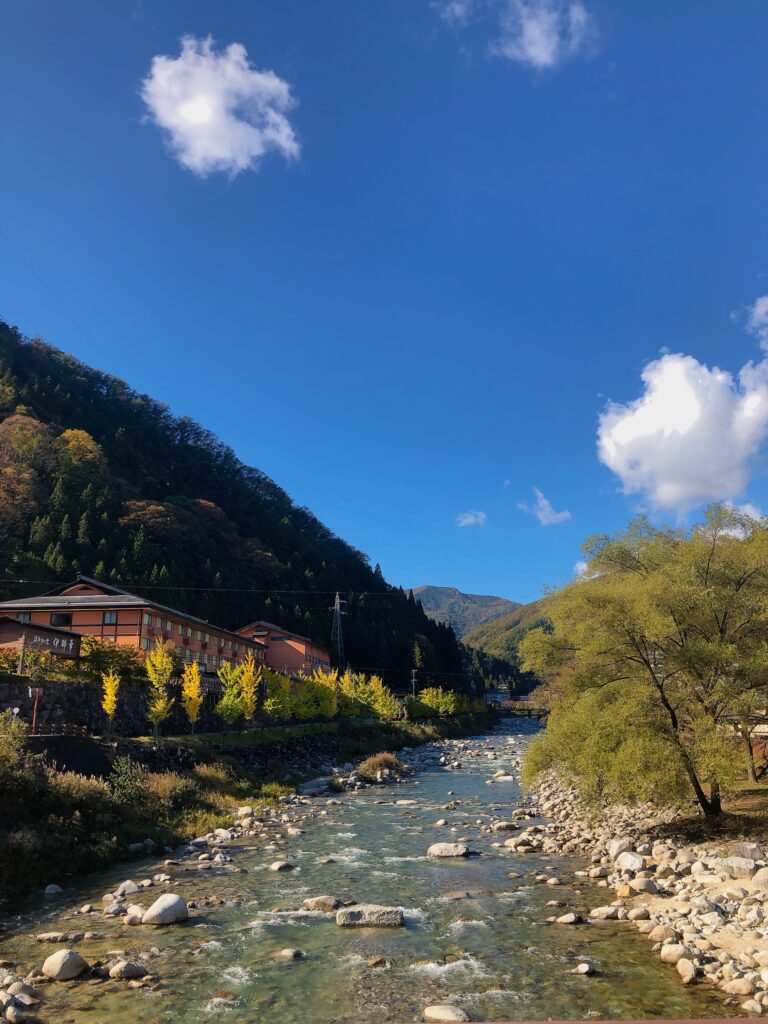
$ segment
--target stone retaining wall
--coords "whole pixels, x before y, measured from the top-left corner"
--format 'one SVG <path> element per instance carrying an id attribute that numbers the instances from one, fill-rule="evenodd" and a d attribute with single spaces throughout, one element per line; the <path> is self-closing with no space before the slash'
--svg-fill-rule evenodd
<path id="1" fill-rule="evenodd" d="M 25 678 L 0 678 L 0 712 L 18 708 L 20 718 L 31 724 L 34 702 L 28 693 L 30 685 L 41 686 L 43 691 L 38 710 L 38 725 L 41 730 L 50 725 L 58 726 L 69 725 L 85 726 L 90 732 L 105 733 L 107 722 L 101 707 L 101 686 L 97 683 L 62 681 L 31 681 Z M 120 688 L 118 706 L 113 728 L 117 734 L 127 736 L 147 735 L 152 730 L 146 718 L 147 684 L 123 682 Z M 198 731 L 214 731 L 221 728 L 221 721 L 212 713 L 217 699 L 209 695 L 205 701 L 198 726 Z M 167 734 L 184 734 L 190 729 L 177 699 L 176 707 L 162 730 Z"/>

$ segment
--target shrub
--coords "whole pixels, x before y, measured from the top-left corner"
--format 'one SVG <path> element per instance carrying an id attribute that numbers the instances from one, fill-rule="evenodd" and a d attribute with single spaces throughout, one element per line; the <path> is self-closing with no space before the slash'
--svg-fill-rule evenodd
<path id="1" fill-rule="evenodd" d="M 446 717 L 457 714 L 458 709 L 458 699 L 456 694 L 450 691 L 446 691 L 439 687 L 433 687 L 422 690 L 419 695 L 419 700 L 434 712 L 441 717 Z"/>
<path id="2" fill-rule="evenodd" d="M 174 772 L 165 772 L 161 773 L 147 772 L 144 778 L 144 788 L 147 800 L 150 806 L 157 807 L 162 821 L 167 821 L 169 815 L 191 805 L 199 794 L 199 788 L 194 780 Z"/>
<path id="3" fill-rule="evenodd" d="M 128 755 L 122 755 L 117 757 L 113 763 L 109 781 L 110 788 L 115 799 L 120 803 L 134 807 L 142 804 L 145 798 L 147 769 L 133 760 Z"/>
<path id="4" fill-rule="evenodd" d="M 400 774 L 405 771 L 405 767 L 392 753 L 379 753 L 368 758 L 360 764 L 356 770 L 359 775 L 365 780 L 371 782 L 376 782 L 378 772 L 386 769 L 395 774 Z"/>

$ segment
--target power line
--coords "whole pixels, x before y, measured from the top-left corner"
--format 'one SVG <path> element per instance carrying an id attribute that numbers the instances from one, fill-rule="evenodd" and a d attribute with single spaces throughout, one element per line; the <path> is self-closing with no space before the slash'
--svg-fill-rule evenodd
<path id="1" fill-rule="evenodd" d="M 315 595 L 325 597 L 333 597 L 337 594 L 353 597 L 374 597 L 401 598 L 408 595 L 395 590 L 384 592 L 378 591 L 330 590 L 287 589 L 237 587 L 199 587 L 176 585 L 142 584 L 136 584 L 136 588 L 143 591 L 150 590 L 159 590 L 183 592 L 224 593 L 246 593 L 280 595 Z M 35 586 L 50 586 L 55 587 L 63 585 L 61 580 L 8 579 L 0 577 L 0 584 Z"/>

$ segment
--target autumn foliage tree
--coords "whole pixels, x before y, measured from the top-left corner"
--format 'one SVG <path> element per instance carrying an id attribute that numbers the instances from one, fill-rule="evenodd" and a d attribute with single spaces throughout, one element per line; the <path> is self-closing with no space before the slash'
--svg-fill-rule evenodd
<path id="1" fill-rule="evenodd" d="M 185 665 L 182 675 L 181 703 L 193 733 L 200 715 L 204 699 L 202 688 L 202 682 L 198 663 L 194 661 Z"/>
<path id="2" fill-rule="evenodd" d="M 755 702 L 763 704 L 768 683 L 768 522 L 754 520 L 725 505 L 709 508 L 704 522 L 689 531 L 656 529 L 641 519 L 618 537 L 597 536 L 586 543 L 586 574 L 547 598 L 547 613 L 552 626 L 531 631 L 520 646 L 525 667 L 534 671 L 550 686 L 552 709 L 546 731 L 534 741 L 525 771 L 528 778 L 552 764 L 565 768 L 592 795 L 625 798 L 695 798 L 707 819 L 720 816 L 722 796 L 746 770 L 745 759 L 732 724 Z"/>
<path id="3" fill-rule="evenodd" d="M 121 679 L 119 675 L 112 669 L 102 674 L 102 696 L 101 705 L 108 721 L 108 731 L 111 732 L 114 718 L 118 704 L 118 698 Z"/>
<path id="4" fill-rule="evenodd" d="M 147 716 L 154 729 L 154 735 L 158 735 L 161 724 L 170 716 L 174 702 L 169 691 L 169 684 L 174 671 L 174 646 L 171 642 L 159 639 L 147 654 L 145 666 L 149 682 L 149 691 Z"/>

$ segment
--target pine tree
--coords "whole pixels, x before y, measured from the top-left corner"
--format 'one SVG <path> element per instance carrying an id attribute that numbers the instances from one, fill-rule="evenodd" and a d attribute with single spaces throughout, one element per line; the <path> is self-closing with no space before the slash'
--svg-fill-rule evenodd
<path id="1" fill-rule="evenodd" d="M 77 544 L 83 546 L 90 546 L 90 521 L 88 512 L 84 511 L 81 516 L 79 521 L 77 535 Z"/>

